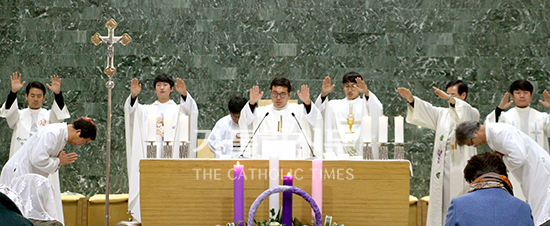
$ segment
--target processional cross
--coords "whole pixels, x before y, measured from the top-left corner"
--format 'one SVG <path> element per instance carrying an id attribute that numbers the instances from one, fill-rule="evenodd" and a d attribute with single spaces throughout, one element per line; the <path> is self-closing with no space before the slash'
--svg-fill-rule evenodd
<path id="1" fill-rule="evenodd" d="M 102 36 L 98 33 L 96 33 L 91 37 L 91 41 L 96 45 L 99 45 L 101 43 L 106 43 L 108 47 L 107 56 L 107 65 L 103 72 L 107 75 L 109 80 L 107 81 L 106 86 L 108 89 L 108 98 L 107 133 L 107 143 L 106 164 L 107 168 L 106 172 L 105 217 L 105 226 L 109 226 L 109 191 L 110 183 L 109 185 L 110 171 L 110 160 L 111 138 L 111 116 L 112 94 L 112 88 L 114 88 L 114 83 L 112 80 L 112 76 L 116 73 L 116 69 L 113 64 L 114 60 L 114 44 L 120 43 L 125 46 L 132 40 L 130 36 L 126 33 L 121 36 L 114 36 L 114 30 L 118 25 L 115 20 L 111 18 L 106 22 L 105 26 L 108 30 L 108 36 Z"/>

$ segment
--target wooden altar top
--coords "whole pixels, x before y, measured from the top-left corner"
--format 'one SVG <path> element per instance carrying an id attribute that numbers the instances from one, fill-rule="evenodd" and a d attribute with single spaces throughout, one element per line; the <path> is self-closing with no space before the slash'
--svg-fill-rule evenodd
<path id="1" fill-rule="evenodd" d="M 141 211 L 142 225 L 223 225 L 233 221 L 233 166 L 237 160 L 202 159 L 180 159 L 176 160 L 158 159 L 147 159 L 140 162 Z M 327 215 L 333 216 L 333 222 L 349 225 L 407 225 L 408 219 L 410 169 L 408 161 L 383 161 L 323 160 L 323 218 Z M 269 187 L 269 160 L 255 160 L 239 159 L 240 163 L 245 166 L 245 219 L 247 218 L 249 209 L 256 198 Z M 312 161 L 304 160 L 281 160 L 279 164 L 282 175 L 292 171 L 294 178 L 294 185 L 311 194 L 311 169 Z M 309 204 L 298 196 L 294 195 L 293 216 L 308 224 L 312 215 Z M 268 218 L 269 199 L 265 199 L 256 213 L 255 219 L 262 221 Z"/>

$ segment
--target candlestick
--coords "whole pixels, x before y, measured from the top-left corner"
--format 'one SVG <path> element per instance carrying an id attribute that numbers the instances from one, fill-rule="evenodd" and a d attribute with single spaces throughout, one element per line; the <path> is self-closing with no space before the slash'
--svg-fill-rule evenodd
<path id="1" fill-rule="evenodd" d="M 362 124 L 363 138 L 363 142 L 371 142 L 372 140 L 372 118 L 373 117 L 366 115 L 362 117 Z"/>
<path id="2" fill-rule="evenodd" d="M 404 117 L 400 115 L 394 118 L 395 124 L 395 143 L 404 143 Z"/>
<path id="3" fill-rule="evenodd" d="M 283 199 L 282 220 L 282 224 L 287 225 L 292 225 L 292 192 L 283 192 Z M 289 172 L 287 175 L 283 176 L 283 185 L 289 186 L 293 186 L 293 177 Z"/>
<path id="4" fill-rule="evenodd" d="M 269 159 L 269 184 L 270 188 L 271 188 L 279 186 L 279 156 L 277 155 L 271 155 Z M 280 197 L 278 193 L 270 196 L 269 197 L 269 211 L 274 208 L 276 214 L 279 212 L 279 197 Z M 272 216 L 274 218 L 277 216 Z"/>
<path id="5" fill-rule="evenodd" d="M 244 165 L 240 165 L 238 161 L 236 166 L 235 164 L 234 167 L 234 221 L 237 226 L 244 226 L 244 173 Z M 240 220 L 241 222 L 237 224 Z"/>
<path id="6" fill-rule="evenodd" d="M 312 197 L 322 213 L 323 187 L 323 160 L 321 159 L 316 159 L 312 161 Z"/>
<path id="7" fill-rule="evenodd" d="M 379 142 L 382 143 L 387 143 L 388 139 L 387 140 L 388 128 L 388 117 L 383 115 L 379 117 Z"/>

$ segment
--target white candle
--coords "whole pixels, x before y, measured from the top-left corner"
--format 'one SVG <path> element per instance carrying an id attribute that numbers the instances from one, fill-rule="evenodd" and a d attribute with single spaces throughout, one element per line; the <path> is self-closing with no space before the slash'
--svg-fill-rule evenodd
<path id="1" fill-rule="evenodd" d="M 400 115 L 394 118 L 395 126 L 395 143 L 404 143 L 404 117 Z"/>
<path id="2" fill-rule="evenodd" d="M 388 139 L 387 140 L 388 128 L 388 117 L 387 117 L 383 115 L 379 117 L 379 142 L 382 143 L 387 143 Z"/>
<path id="3" fill-rule="evenodd" d="M 362 122 L 363 138 L 363 142 L 372 142 L 372 137 L 371 133 L 372 129 L 372 117 L 367 115 L 366 115 L 362 117 Z"/>
<path id="4" fill-rule="evenodd" d="M 189 141 L 189 116 L 188 116 L 184 114 L 180 114 L 179 117 L 179 133 L 180 137 L 179 141 L 182 142 Z"/>
<path id="5" fill-rule="evenodd" d="M 156 117 L 152 115 L 149 115 L 148 118 L 147 139 L 147 141 L 150 142 L 155 142 L 156 140 L 156 129 L 157 131 L 156 124 Z"/>
<path id="6" fill-rule="evenodd" d="M 172 125 L 173 127 L 173 121 L 172 117 L 164 117 L 164 141 L 166 142 L 170 142 L 174 141 L 174 135 Z"/>
<path id="7" fill-rule="evenodd" d="M 280 185 L 279 182 L 279 156 L 277 155 L 270 155 L 269 160 L 269 174 L 268 172 L 269 180 L 269 186 L 270 188 L 275 187 Z M 269 210 L 274 209 L 275 209 L 275 213 L 279 211 L 279 195 L 277 192 L 276 194 L 270 195 L 269 198 Z"/>

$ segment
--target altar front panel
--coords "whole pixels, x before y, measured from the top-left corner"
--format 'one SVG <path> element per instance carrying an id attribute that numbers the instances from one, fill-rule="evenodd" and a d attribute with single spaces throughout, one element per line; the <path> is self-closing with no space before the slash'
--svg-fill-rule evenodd
<path id="1" fill-rule="evenodd" d="M 156 159 L 148 159 L 140 161 L 141 211 L 143 225 L 223 225 L 233 221 L 233 166 L 236 160 L 201 159 L 180 159 L 176 160 Z M 323 164 L 323 215 L 331 215 L 335 221 L 349 225 L 408 225 L 409 175 L 409 161 L 355 161 L 325 160 Z M 264 191 L 269 188 L 269 160 L 239 160 L 245 167 L 245 219 L 254 200 Z M 294 185 L 311 194 L 311 160 L 280 160 L 281 175 L 291 172 L 294 176 Z M 310 221 L 311 211 L 308 203 L 298 196 L 293 195 L 293 216 L 303 221 Z M 260 206 L 255 218 L 262 221 L 268 218 L 269 199 L 265 199 Z"/>

